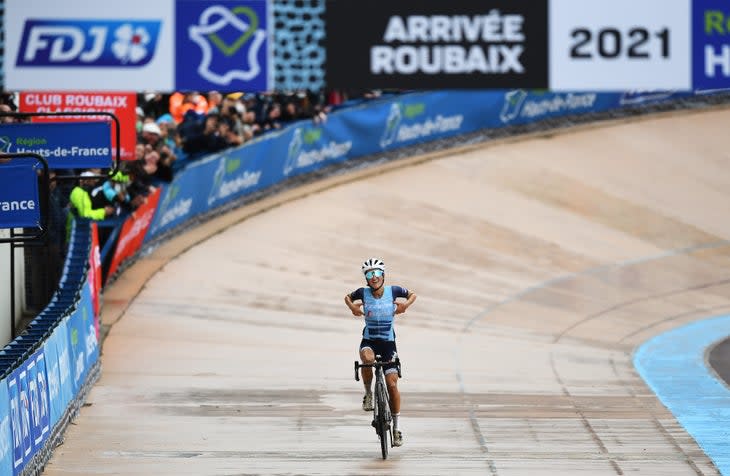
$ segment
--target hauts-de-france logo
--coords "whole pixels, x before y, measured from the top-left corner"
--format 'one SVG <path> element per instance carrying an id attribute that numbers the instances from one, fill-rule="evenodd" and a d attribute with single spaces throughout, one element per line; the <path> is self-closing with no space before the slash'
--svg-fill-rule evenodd
<path id="1" fill-rule="evenodd" d="M 338 142 L 333 139 L 328 137 L 320 127 L 308 128 L 297 127 L 294 131 L 288 146 L 287 156 L 284 164 L 283 171 L 284 175 L 289 175 L 297 169 L 302 169 L 328 162 L 345 159 L 352 148 L 352 141 Z"/>
<path id="2" fill-rule="evenodd" d="M 45 67 L 52 66 L 75 67 L 140 67 L 149 63 L 155 54 L 162 22 L 158 20 L 67 20 L 44 20 L 26 20 L 16 61 L 17 66 Z"/>
<path id="3" fill-rule="evenodd" d="M 11 149 L 13 142 L 11 138 L 7 136 L 0 136 L 0 153 L 11 153 Z"/>
<path id="4" fill-rule="evenodd" d="M 521 90 L 512 90 L 506 93 L 504 97 L 504 103 L 500 115 L 500 120 L 504 123 L 510 122 L 518 117 L 521 111 L 523 105 L 528 95 L 526 91 L 519 89 Z"/>
<path id="5" fill-rule="evenodd" d="M 237 80 L 249 82 L 262 73 L 262 66 L 259 62 L 259 53 L 266 43 L 266 32 L 261 18 L 253 8 L 243 5 L 228 8 L 220 5 L 213 5 L 202 11 L 196 25 L 188 26 L 188 37 L 200 47 L 202 57 L 197 69 L 198 74 L 209 82 L 221 86 L 226 86 Z"/>
<path id="6" fill-rule="evenodd" d="M 381 148 L 384 148 L 393 143 L 397 137 L 398 130 L 401 124 L 402 118 L 401 104 L 395 101 L 391 106 L 386 122 L 384 131 L 379 142 Z"/>
<path id="7" fill-rule="evenodd" d="M 213 182 L 209 193 L 207 203 L 210 208 L 217 202 L 223 202 L 233 198 L 257 187 L 263 173 L 259 170 L 250 170 L 244 169 L 241 158 L 225 157 L 220 158 L 213 178 Z"/>

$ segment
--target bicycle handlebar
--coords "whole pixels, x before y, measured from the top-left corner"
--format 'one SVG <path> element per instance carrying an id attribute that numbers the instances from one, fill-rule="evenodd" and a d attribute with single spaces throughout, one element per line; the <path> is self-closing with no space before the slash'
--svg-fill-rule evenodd
<path id="1" fill-rule="evenodd" d="M 358 381 L 360 380 L 358 372 L 359 368 L 367 367 L 372 368 L 379 368 L 395 363 L 399 378 L 402 378 L 400 360 L 397 356 L 394 361 L 390 362 L 386 362 L 378 361 L 368 364 L 362 364 L 356 360 L 354 363 L 355 380 Z"/>

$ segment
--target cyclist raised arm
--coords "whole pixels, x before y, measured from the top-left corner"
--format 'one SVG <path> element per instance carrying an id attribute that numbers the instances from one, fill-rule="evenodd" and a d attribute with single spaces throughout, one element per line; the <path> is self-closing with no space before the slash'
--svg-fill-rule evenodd
<path id="1" fill-rule="evenodd" d="M 365 324 L 359 350 L 360 359 L 363 364 L 373 364 L 376 355 L 381 355 L 383 362 L 394 362 L 397 355 L 394 327 L 394 315 L 403 313 L 412 305 L 416 298 L 416 294 L 401 286 L 384 286 L 385 265 L 380 259 L 370 258 L 363 263 L 361 269 L 366 279 L 367 287 L 361 287 L 346 295 L 344 299 L 346 304 L 355 317 L 364 316 Z M 402 446 L 403 436 L 399 427 L 400 405 L 400 396 L 397 385 L 398 379 L 398 371 L 395 363 L 384 367 L 390 402 L 390 407 L 393 418 L 393 445 Z M 360 370 L 365 389 L 362 406 L 364 411 L 372 411 L 373 407 L 371 386 L 373 375 L 372 367 L 365 367 Z M 405 298 L 405 301 L 395 301 L 399 298 Z"/>

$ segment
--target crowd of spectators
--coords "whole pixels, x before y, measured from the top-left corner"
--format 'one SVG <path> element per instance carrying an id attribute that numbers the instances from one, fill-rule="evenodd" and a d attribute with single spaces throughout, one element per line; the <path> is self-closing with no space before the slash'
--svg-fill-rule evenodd
<path id="1" fill-rule="evenodd" d="M 288 123 L 303 119 L 310 119 L 318 123 L 325 121 L 328 109 L 332 106 L 324 94 L 301 91 L 288 93 L 248 93 L 236 92 L 224 94 L 218 91 L 211 91 L 205 94 L 197 91 L 174 92 L 172 95 L 141 94 L 138 101 L 139 110 L 143 123 L 154 121 L 160 126 L 168 130 L 162 133 L 186 156 L 193 157 L 240 145 L 258 136 L 281 128 Z"/>
<path id="2" fill-rule="evenodd" d="M 192 160 L 227 148 L 239 146 L 262 135 L 282 128 L 293 121 L 310 120 L 317 124 L 325 123 L 328 112 L 354 99 L 369 99 L 378 96 L 379 92 L 351 93 L 340 91 L 318 92 L 305 91 L 254 93 L 210 91 L 206 93 L 195 91 L 181 91 L 170 94 L 143 93 L 137 94 L 136 125 L 137 140 L 134 160 L 123 160 L 116 171 L 97 169 L 52 170 L 52 206 L 66 211 L 66 215 L 74 215 L 97 220 L 102 220 L 126 215 L 139 207 L 160 184 L 171 182 L 176 171 Z M 18 111 L 15 94 L 3 93 L 0 97 L 0 113 Z M 14 122 L 28 120 L 20 116 L 0 116 L 0 122 Z M 78 177 L 74 180 L 60 180 L 56 184 L 56 177 Z M 52 216 L 58 217 L 65 214 L 52 210 Z"/>

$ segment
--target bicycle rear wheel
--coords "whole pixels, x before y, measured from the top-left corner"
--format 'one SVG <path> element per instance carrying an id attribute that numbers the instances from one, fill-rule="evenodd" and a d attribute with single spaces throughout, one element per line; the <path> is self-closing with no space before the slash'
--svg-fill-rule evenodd
<path id="1" fill-rule="evenodd" d="M 378 416 L 377 421 L 382 457 L 382 458 L 387 460 L 389 448 L 389 411 L 389 405 L 385 386 L 380 382 L 376 387 L 376 397 L 378 408 Z"/>

